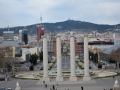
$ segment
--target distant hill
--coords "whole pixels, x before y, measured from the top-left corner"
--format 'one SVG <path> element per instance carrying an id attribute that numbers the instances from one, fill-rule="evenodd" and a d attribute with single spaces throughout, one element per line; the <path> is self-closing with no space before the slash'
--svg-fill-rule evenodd
<path id="1" fill-rule="evenodd" d="M 96 24 L 88 22 L 77 21 L 73 20 L 67 20 L 67 21 L 52 23 L 41 23 L 44 25 L 45 31 L 46 33 L 51 32 L 59 32 L 70 31 L 74 31 L 89 32 L 95 30 L 97 30 L 99 32 L 104 32 L 108 30 L 110 31 L 114 31 L 118 28 L 120 28 L 120 24 L 114 25 L 110 25 Z M 37 29 L 37 25 L 40 25 L 38 24 L 33 24 L 35 25 L 30 25 L 26 26 L 26 29 L 28 29 L 28 33 L 32 35 L 32 34 L 36 34 Z M 9 28 L 10 31 L 14 31 L 16 35 L 17 33 L 18 35 L 19 30 L 25 28 L 25 26 L 17 26 L 19 27 L 15 27 Z M 3 31 L 7 31 L 9 29 L 5 28 L 1 28 L 0 31 L 0 35 L 2 35 Z"/>

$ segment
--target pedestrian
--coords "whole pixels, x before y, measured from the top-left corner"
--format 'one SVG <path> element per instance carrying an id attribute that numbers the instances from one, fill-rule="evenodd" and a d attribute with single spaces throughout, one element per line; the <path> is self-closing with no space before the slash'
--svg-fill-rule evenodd
<path id="1" fill-rule="evenodd" d="M 56 84 L 57 86 L 59 85 L 57 84 Z"/>
<path id="2" fill-rule="evenodd" d="M 54 84 L 53 86 L 53 90 L 55 89 Z"/>
<path id="3" fill-rule="evenodd" d="M 44 86 L 45 85 L 45 81 L 43 81 Z"/>
<path id="4" fill-rule="evenodd" d="M 113 77 L 114 79 L 114 76 Z"/>
<path id="5" fill-rule="evenodd" d="M 104 88 L 104 90 L 105 90 L 105 89 Z"/>
<path id="6" fill-rule="evenodd" d="M 58 85 L 56 85 L 56 90 L 58 87 Z"/>
<path id="7" fill-rule="evenodd" d="M 45 88 L 47 88 L 47 84 L 45 84 Z"/>
<path id="8" fill-rule="evenodd" d="M 83 86 L 82 85 L 81 90 L 83 90 Z"/>

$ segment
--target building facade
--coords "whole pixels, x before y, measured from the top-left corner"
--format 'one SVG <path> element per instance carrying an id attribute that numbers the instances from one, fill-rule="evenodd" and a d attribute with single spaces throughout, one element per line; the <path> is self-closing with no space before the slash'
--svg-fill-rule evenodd
<path id="1" fill-rule="evenodd" d="M 21 57 L 22 55 L 22 50 L 18 44 L 17 42 L 13 41 L 5 41 L 1 43 L 0 46 L 0 50 L 3 51 L 4 51 L 5 57 Z"/>
<path id="2" fill-rule="evenodd" d="M 51 33 L 47 35 L 47 40 L 48 52 L 48 53 L 52 54 L 51 53 L 53 54 L 54 42 L 55 40 L 56 42 L 55 34 Z"/>
<path id="3" fill-rule="evenodd" d="M 23 35 L 22 39 L 26 45 L 27 43 L 28 45 L 28 30 L 27 29 L 23 29 L 22 37 Z"/>
<path id="4" fill-rule="evenodd" d="M 4 41 L 10 40 L 14 40 L 14 31 L 3 31 L 3 35 Z"/>
<path id="5" fill-rule="evenodd" d="M 40 40 L 42 35 L 44 35 L 44 26 L 40 25 L 38 26 L 37 27 L 37 41 L 39 41 Z"/>
<path id="6" fill-rule="evenodd" d="M 26 29 L 21 29 L 23 30 L 19 30 L 19 42 L 26 44 L 28 44 L 28 30 Z"/>
<path id="7" fill-rule="evenodd" d="M 38 42 L 34 40 L 35 41 L 31 41 L 28 43 L 31 48 L 37 47 L 40 46 L 38 47 L 43 47 L 43 42 L 41 41 Z"/>

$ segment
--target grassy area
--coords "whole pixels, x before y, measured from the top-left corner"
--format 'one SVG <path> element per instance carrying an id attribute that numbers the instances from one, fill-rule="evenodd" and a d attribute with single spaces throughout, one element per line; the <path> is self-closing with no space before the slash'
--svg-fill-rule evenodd
<path id="1" fill-rule="evenodd" d="M 118 74 L 116 75 L 114 76 L 120 76 L 120 72 L 115 72 Z"/>

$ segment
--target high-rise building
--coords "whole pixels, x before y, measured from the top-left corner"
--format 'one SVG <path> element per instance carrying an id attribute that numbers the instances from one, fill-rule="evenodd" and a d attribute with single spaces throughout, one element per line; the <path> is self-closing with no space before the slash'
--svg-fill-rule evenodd
<path id="1" fill-rule="evenodd" d="M 23 29 L 23 33 L 22 34 L 23 38 L 22 38 L 25 44 L 28 44 L 28 30 L 27 29 Z"/>
<path id="2" fill-rule="evenodd" d="M 11 40 L 13 41 L 14 39 L 14 31 L 3 31 L 3 35 L 4 41 Z"/>
<path id="3" fill-rule="evenodd" d="M 22 30 L 19 30 L 19 42 L 22 43 Z"/>
<path id="4" fill-rule="evenodd" d="M 23 30 L 19 30 L 19 40 L 21 43 L 28 44 L 28 30 L 26 29 L 21 29 Z"/>
<path id="5" fill-rule="evenodd" d="M 54 41 L 56 41 L 55 35 L 57 34 L 51 33 L 47 35 L 47 40 L 48 44 L 47 42 L 48 49 L 48 53 L 53 53 L 54 43 Z"/>
<path id="6" fill-rule="evenodd" d="M 39 41 L 40 40 L 42 35 L 44 35 L 44 26 L 43 25 L 39 25 L 38 27 L 37 25 L 37 40 Z"/>

